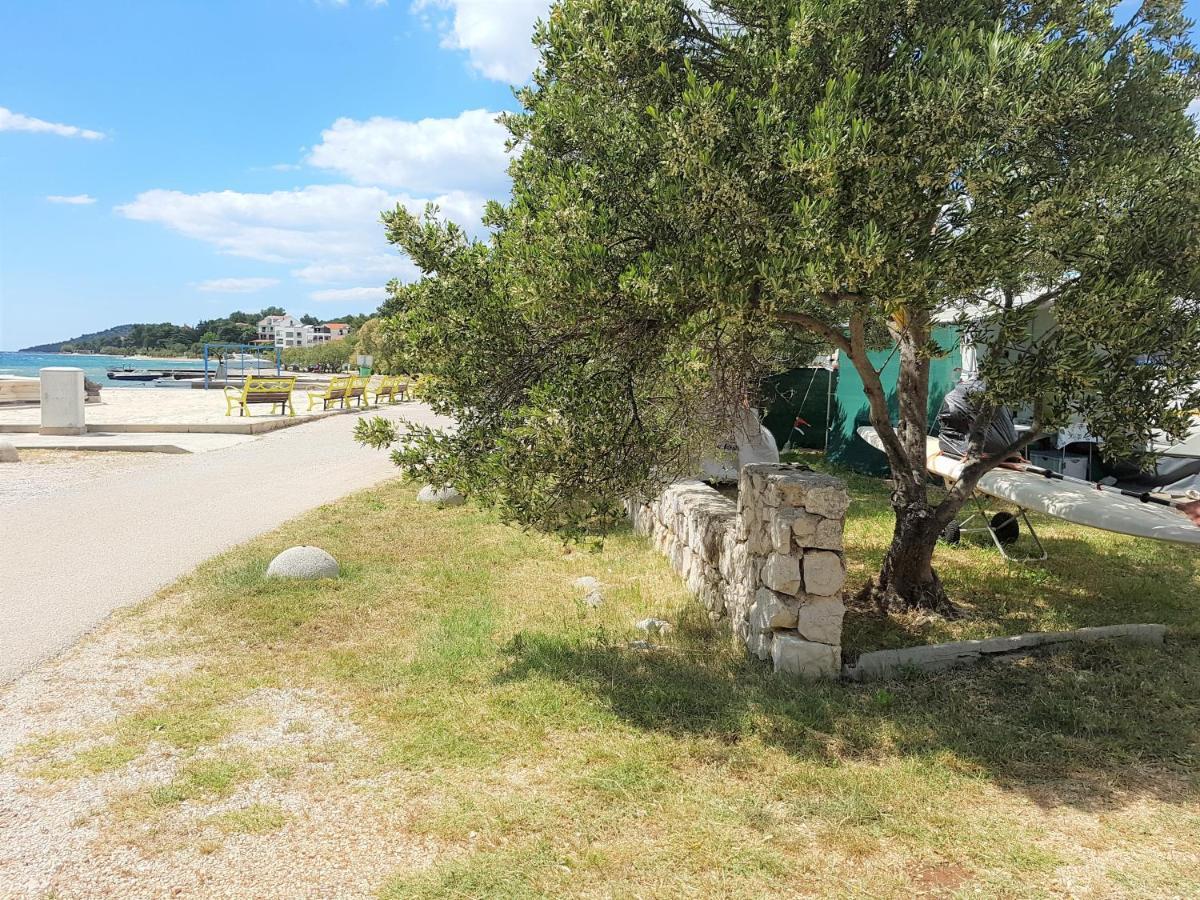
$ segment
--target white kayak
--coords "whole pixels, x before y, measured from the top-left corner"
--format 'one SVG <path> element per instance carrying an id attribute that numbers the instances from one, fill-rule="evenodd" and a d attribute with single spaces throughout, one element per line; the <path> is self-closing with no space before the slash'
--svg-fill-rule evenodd
<path id="1" fill-rule="evenodd" d="M 978 481 L 978 490 L 1026 509 L 1045 513 L 1072 523 L 1128 535 L 1200 546 L 1200 526 L 1193 525 L 1185 515 L 1172 507 L 1149 503 L 1083 482 L 1048 478 L 1037 473 L 997 467 L 984 475 Z M 927 471 L 953 481 L 960 475 L 963 467 L 962 460 L 942 453 L 936 438 L 926 437 Z M 858 434 L 871 446 L 882 451 L 884 445 L 873 427 L 866 426 L 858 428 Z"/>

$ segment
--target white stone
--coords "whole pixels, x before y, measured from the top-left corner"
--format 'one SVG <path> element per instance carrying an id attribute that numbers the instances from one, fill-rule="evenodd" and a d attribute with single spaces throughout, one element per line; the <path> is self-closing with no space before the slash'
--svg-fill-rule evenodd
<path id="1" fill-rule="evenodd" d="M 425 503 L 434 503 L 446 507 L 462 505 L 465 501 L 465 497 L 456 490 L 453 486 L 447 485 L 442 486 L 426 485 L 418 492 L 417 501 Z"/>
<path id="2" fill-rule="evenodd" d="M 651 617 L 636 622 L 634 627 L 639 630 L 649 633 L 654 633 L 665 634 L 670 633 L 673 629 L 670 623 L 663 620 Z"/>
<path id="3" fill-rule="evenodd" d="M 845 488 L 840 482 L 833 478 L 834 484 L 824 484 L 809 489 L 805 495 L 804 504 L 805 509 L 811 513 L 830 519 L 841 519 L 845 514 L 849 505 L 849 498 Z"/>
<path id="4" fill-rule="evenodd" d="M 581 576 L 574 581 L 573 585 L 576 589 L 587 592 L 599 589 L 600 583 L 597 579 L 592 576 Z"/>
<path id="5" fill-rule="evenodd" d="M 806 593 L 826 596 L 839 594 L 845 582 L 845 569 L 841 556 L 835 552 L 822 550 L 805 551 L 803 562 L 803 575 L 804 585 Z"/>
<path id="6" fill-rule="evenodd" d="M 751 628 L 746 639 L 746 644 L 748 651 L 759 659 L 764 660 L 771 658 L 774 633 L 769 630 L 757 632 Z"/>
<path id="7" fill-rule="evenodd" d="M 274 558 L 268 567 L 267 576 L 273 578 L 310 579 L 336 578 L 339 574 L 339 567 L 337 562 L 329 553 L 317 547 L 309 546 L 298 546 L 287 549 Z"/>
<path id="8" fill-rule="evenodd" d="M 811 642 L 788 634 L 776 633 L 771 648 L 774 671 L 778 674 L 787 674 L 809 679 L 837 678 L 840 673 L 840 647 L 822 643 Z"/>
<path id="9" fill-rule="evenodd" d="M 603 597 L 599 590 L 592 590 L 587 592 L 583 598 L 584 604 L 593 609 L 597 608 L 603 604 Z"/>
<path id="10" fill-rule="evenodd" d="M 843 537 L 844 521 L 840 519 L 830 519 L 820 518 L 817 524 L 815 534 L 809 543 L 803 546 L 814 548 L 836 551 L 843 551 Z"/>
<path id="11" fill-rule="evenodd" d="M 770 518 L 768 529 L 773 549 L 777 552 L 783 554 L 789 554 L 792 550 L 793 521 L 795 517 L 794 511 L 783 509 L 774 509 Z"/>
<path id="12" fill-rule="evenodd" d="M 83 435 L 86 431 L 84 406 L 85 400 L 84 371 L 79 367 L 47 367 L 39 370 L 40 386 L 40 433 L 46 435 Z"/>
<path id="13" fill-rule="evenodd" d="M 755 599 L 749 614 L 749 620 L 752 631 L 767 631 L 777 629 L 790 629 L 796 627 L 797 619 L 796 601 L 783 595 L 778 594 L 767 588 L 760 588 L 755 595 Z"/>
<path id="14" fill-rule="evenodd" d="M 801 548 L 816 546 L 815 542 L 819 525 L 824 520 L 820 517 L 807 512 L 801 509 L 795 511 L 791 520 L 792 529 L 797 545 Z"/>
<path id="15" fill-rule="evenodd" d="M 800 561 L 794 556 L 772 553 L 765 561 L 761 571 L 761 579 L 763 584 L 771 589 L 785 594 L 796 595 L 802 589 Z"/>
<path id="16" fill-rule="evenodd" d="M 842 625 L 845 607 L 838 597 L 822 597 L 808 600 L 793 614 L 793 626 L 802 637 L 810 641 L 840 646 L 841 641 Z"/>
<path id="17" fill-rule="evenodd" d="M 20 462 L 20 456 L 17 450 L 11 442 L 5 441 L 0 441 L 0 463 L 16 463 Z"/>

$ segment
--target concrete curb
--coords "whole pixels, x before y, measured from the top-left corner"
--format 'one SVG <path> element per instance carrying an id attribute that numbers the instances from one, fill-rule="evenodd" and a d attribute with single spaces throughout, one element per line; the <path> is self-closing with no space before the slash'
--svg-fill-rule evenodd
<path id="1" fill-rule="evenodd" d="M 1091 642 L 1103 640 L 1121 640 L 1152 645 L 1163 645 L 1167 626 L 1160 624 L 1125 624 L 1119 625 L 1081 628 L 1073 631 L 1036 633 L 971 641 L 964 641 L 872 652 L 860 655 L 855 665 L 842 667 L 842 678 L 858 681 L 886 679 L 911 671 L 936 672 L 966 664 L 976 663 L 985 658 L 1024 655 L 1036 647 L 1072 642 Z"/>
<path id="2" fill-rule="evenodd" d="M 200 433 L 257 435 L 300 425 L 338 415 L 353 414 L 365 415 L 399 407 L 405 404 L 396 404 L 392 406 L 376 406 L 343 410 L 330 410 L 280 419 L 252 420 L 192 424 L 176 423 L 95 423 L 87 426 L 87 433 Z M 41 427 L 36 424 L 0 424 L 0 433 L 39 433 Z"/>

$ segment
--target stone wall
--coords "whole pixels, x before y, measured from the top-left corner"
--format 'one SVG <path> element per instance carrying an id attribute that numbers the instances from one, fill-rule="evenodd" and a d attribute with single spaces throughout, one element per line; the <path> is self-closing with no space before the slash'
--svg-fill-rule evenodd
<path id="1" fill-rule="evenodd" d="M 775 671 L 810 677 L 837 677 L 840 671 L 841 624 L 844 611 L 841 595 L 845 577 L 842 536 L 849 499 L 845 487 L 838 479 L 789 465 L 757 464 L 742 468 L 737 504 L 700 481 L 676 482 L 650 503 L 634 504 L 631 511 L 636 531 L 649 537 L 704 604 L 713 620 L 728 618 L 732 632 L 759 658 L 772 660 Z"/>

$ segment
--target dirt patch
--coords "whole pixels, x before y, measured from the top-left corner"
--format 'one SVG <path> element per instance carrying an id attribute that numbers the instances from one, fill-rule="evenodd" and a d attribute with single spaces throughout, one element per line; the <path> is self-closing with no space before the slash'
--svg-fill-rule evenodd
<path id="1" fill-rule="evenodd" d="M 29 673 L 0 692 L 0 897 L 371 897 L 395 871 L 420 870 L 437 858 L 432 842 L 407 836 L 409 776 L 370 765 L 374 750 L 337 700 L 311 690 L 259 688 L 224 705 L 220 713 L 235 726 L 222 739 L 193 749 L 153 738 L 124 756 L 107 757 L 129 719 L 140 722 L 173 687 L 198 676 L 195 659 L 163 651 L 171 635 L 118 622 L 105 628 L 69 653 Z M 99 772 L 77 762 L 91 761 Z"/>

